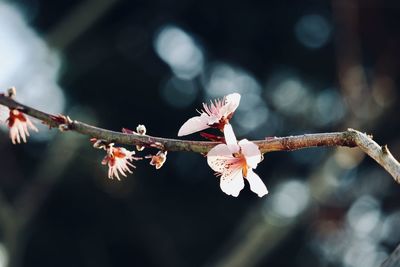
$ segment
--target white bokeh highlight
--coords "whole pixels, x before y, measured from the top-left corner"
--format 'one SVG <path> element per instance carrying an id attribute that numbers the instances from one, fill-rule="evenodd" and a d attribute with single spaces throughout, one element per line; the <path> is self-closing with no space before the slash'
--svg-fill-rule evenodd
<path id="1" fill-rule="evenodd" d="M 154 46 L 155 50 L 161 59 L 168 64 L 176 76 L 182 79 L 192 79 L 198 75 L 199 75 L 203 68 L 204 60 L 203 52 L 198 43 L 187 33 L 178 27 L 171 25 L 166 25 L 160 29 L 156 35 L 154 42 Z"/>
<path id="2" fill-rule="evenodd" d="M 65 105 L 65 98 L 63 93 L 57 82 L 61 63 L 59 55 L 49 48 L 45 42 L 26 22 L 21 12 L 15 7 L 5 2 L 0 2 L 0 85 L 0 91 L 4 91 L 8 88 L 14 86 L 17 88 L 17 95 L 16 100 L 49 113 L 57 114 L 63 112 Z M 45 129 L 48 128 L 36 122 L 40 132 L 31 135 L 32 140 L 44 140 L 51 137 L 51 132 Z M 4 121 L 8 116 L 8 109 L 4 107 L 0 109 L 0 120 Z M 2 130 L 7 130 L 3 123 Z"/>

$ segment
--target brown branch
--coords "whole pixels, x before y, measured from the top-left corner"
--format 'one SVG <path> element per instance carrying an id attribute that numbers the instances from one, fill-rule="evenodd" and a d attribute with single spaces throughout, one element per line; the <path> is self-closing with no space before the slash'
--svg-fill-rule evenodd
<path id="1" fill-rule="evenodd" d="M 0 104 L 4 105 L 12 109 L 16 109 L 42 121 L 51 127 L 56 127 L 73 131 L 86 135 L 92 138 L 102 139 L 111 142 L 127 145 L 139 145 L 151 147 L 162 147 L 166 150 L 171 151 L 184 151 L 202 153 L 206 153 L 219 142 L 192 141 L 172 139 L 135 134 L 136 133 L 128 134 L 108 130 L 96 127 L 74 120 L 63 120 L 56 116 L 48 114 L 17 102 L 14 100 L 4 95 L 0 95 Z M 326 146 L 333 146 L 358 147 L 376 161 L 389 172 L 398 183 L 400 183 L 400 164 L 391 154 L 385 145 L 383 148 L 373 141 L 371 137 L 358 131 L 351 129 L 346 130 L 348 131 L 329 133 L 308 134 L 286 137 L 273 137 L 262 140 L 254 141 L 259 147 L 262 153 L 277 151 L 290 151 L 304 148 Z"/>

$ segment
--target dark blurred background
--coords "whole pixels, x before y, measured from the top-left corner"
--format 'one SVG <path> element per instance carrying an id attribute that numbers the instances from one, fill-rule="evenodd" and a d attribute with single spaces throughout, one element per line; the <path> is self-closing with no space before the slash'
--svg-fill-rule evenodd
<path id="1" fill-rule="evenodd" d="M 399 119 L 399 29 L 400 4 L 397 0 L 267 1 L 205 1 L 183 0 L 159 1 L 88 0 L 84 1 L 18 0 L 0 2 L 0 88 L 18 87 L 17 100 L 47 112 L 69 114 L 72 118 L 117 131 L 124 127 L 135 129 L 138 124 L 145 124 L 150 135 L 175 138 L 179 128 L 186 119 L 195 115 L 202 102 L 234 92 L 242 93 L 241 104 L 232 122 L 238 138 L 261 139 L 267 137 L 307 133 L 339 131 L 352 127 L 372 134 L 377 142 L 388 145 L 395 157 L 400 158 Z M 60 133 L 42 126 L 39 134 L 34 134 L 26 145 L 12 146 L 5 127 L 0 134 L 0 266 L 333 266 L 360 267 L 379 266 L 400 241 L 400 188 L 383 169 L 357 149 L 339 148 L 320 148 L 268 154 L 256 170 L 271 192 L 261 199 L 246 186 L 238 198 L 225 195 L 203 156 L 189 153 L 170 153 L 163 168 L 156 170 L 145 161 L 137 162 L 134 174 L 120 181 L 107 179 L 107 168 L 100 163 L 104 153 L 91 147 L 88 138 L 74 133 Z M 145 149 L 141 155 L 157 152 Z M 186 139 L 202 139 L 197 134 Z"/>

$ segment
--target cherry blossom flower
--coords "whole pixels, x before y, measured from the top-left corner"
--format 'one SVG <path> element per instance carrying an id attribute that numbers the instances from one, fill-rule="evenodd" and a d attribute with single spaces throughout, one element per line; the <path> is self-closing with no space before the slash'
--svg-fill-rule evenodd
<path id="1" fill-rule="evenodd" d="M 9 135 L 13 144 L 20 143 L 22 138 L 22 140 L 25 144 L 27 142 L 27 138 L 29 135 L 28 127 L 32 130 L 38 132 L 38 130 L 30 120 L 21 112 L 16 109 L 10 109 L 9 114 L 9 116 L 7 120 L 9 129 Z"/>
<path id="2" fill-rule="evenodd" d="M 227 194 L 237 197 L 244 186 L 244 178 L 246 178 L 250 185 L 250 189 L 260 197 L 267 195 L 268 191 L 265 185 L 258 175 L 253 171 L 261 160 L 261 154 L 257 145 L 245 139 L 237 142 L 234 132 L 230 124 L 224 126 L 224 132 L 226 144 L 219 144 L 210 150 L 207 155 L 207 160 L 210 167 L 217 172 L 216 176 L 220 176 L 220 186 L 222 191 Z"/>
<path id="3" fill-rule="evenodd" d="M 211 127 L 216 128 L 223 130 L 224 126 L 228 124 L 234 113 L 239 104 L 241 96 L 237 93 L 233 93 L 226 96 L 222 99 L 218 99 L 213 102 L 211 101 L 209 105 L 203 102 L 203 109 L 199 112 L 201 116 L 196 116 L 186 121 L 181 127 L 178 133 L 178 136 L 182 136 L 191 134 Z"/>
<path id="4" fill-rule="evenodd" d="M 134 157 L 135 151 L 130 151 L 122 147 L 114 147 L 112 143 L 107 146 L 107 154 L 102 161 L 102 165 L 108 165 L 109 168 L 108 173 L 108 177 L 112 180 L 114 176 L 120 181 L 119 173 L 126 177 L 126 172 L 132 173 L 131 168 L 136 168 L 130 161 L 134 160 L 138 160 L 139 158 Z"/>
<path id="5" fill-rule="evenodd" d="M 155 166 L 156 169 L 160 169 L 163 165 L 165 162 L 167 158 L 167 151 L 159 151 L 157 154 L 150 157 L 151 158 L 150 165 Z"/>

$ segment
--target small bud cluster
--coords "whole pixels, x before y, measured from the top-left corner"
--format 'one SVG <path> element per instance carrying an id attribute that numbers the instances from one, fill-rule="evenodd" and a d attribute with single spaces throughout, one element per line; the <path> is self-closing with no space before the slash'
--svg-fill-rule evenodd
<path id="1" fill-rule="evenodd" d="M 89 140 L 92 142 L 94 148 L 106 150 L 107 154 L 101 163 L 104 165 L 108 165 L 109 169 L 108 173 L 108 177 L 111 178 L 115 177 L 120 181 L 119 173 L 126 177 L 126 173 L 132 173 L 131 169 L 136 167 L 130 162 L 133 160 L 141 160 L 142 158 L 138 157 L 134 157 L 136 151 L 130 151 L 122 147 L 114 147 L 114 143 L 110 143 L 104 140 L 93 138 Z M 163 144 L 154 143 L 146 145 L 147 146 L 160 149 L 160 151 L 155 155 L 149 155 L 144 157 L 150 159 L 150 165 L 155 166 L 157 170 L 162 167 L 166 160 L 167 152 L 162 145 Z M 125 128 L 121 129 L 123 133 L 128 134 L 142 135 L 142 136 L 146 135 L 146 127 L 140 123 L 136 128 L 136 131 Z M 137 151 L 142 151 L 145 149 L 145 144 L 141 145 L 136 145 Z"/>

